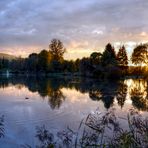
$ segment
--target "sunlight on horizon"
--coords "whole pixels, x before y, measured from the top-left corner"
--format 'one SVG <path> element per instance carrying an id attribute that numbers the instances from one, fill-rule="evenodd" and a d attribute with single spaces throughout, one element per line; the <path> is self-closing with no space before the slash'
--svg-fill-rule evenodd
<path id="1" fill-rule="evenodd" d="M 102 53 L 105 48 L 106 45 L 104 45 L 104 47 L 97 48 L 97 47 L 93 49 L 91 48 L 75 48 L 77 49 L 71 48 L 69 45 L 67 49 L 65 45 L 66 51 L 64 55 L 64 58 L 68 60 L 76 60 L 77 58 L 82 59 L 84 57 L 88 57 L 92 54 L 90 53 L 96 52 L 100 52 Z M 16 47 L 11 49 L 3 50 L 0 53 L 5 53 L 11 55 L 13 55 L 19 57 L 25 58 L 29 56 L 29 54 L 34 53 L 39 53 L 41 50 L 46 49 L 47 51 L 49 50 L 48 45 L 44 48 L 40 47 L 30 47 L 32 48 L 26 47 L 18 47 L 18 48 Z M 120 42 L 115 42 L 111 44 L 115 47 L 116 54 L 117 53 L 120 47 L 124 45 L 125 45 L 125 49 L 126 48 L 129 59 L 130 59 L 132 53 L 134 48 L 141 43 L 147 43 L 146 41 L 138 42 L 134 42 L 130 41 L 128 42 L 124 42 L 126 43 Z M 23 49 L 28 49 L 27 53 L 26 50 Z"/>

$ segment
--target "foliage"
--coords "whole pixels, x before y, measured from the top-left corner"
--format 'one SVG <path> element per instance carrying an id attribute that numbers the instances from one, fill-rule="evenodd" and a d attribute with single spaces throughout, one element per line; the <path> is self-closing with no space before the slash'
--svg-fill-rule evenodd
<path id="1" fill-rule="evenodd" d="M 93 68 L 90 62 L 90 59 L 88 58 L 83 58 L 80 62 L 80 69 L 81 75 L 86 76 L 90 76 L 91 75 L 92 77 L 92 73 L 89 72 L 92 72 Z"/>
<path id="2" fill-rule="evenodd" d="M 147 48 L 148 50 L 148 44 L 141 44 L 137 46 L 136 46 L 133 51 L 131 59 L 133 64 L 137 65 L 140 64 L 138 65 L 144 64 L 148 64 L 148 53 Z"/>
<path id="3" fill-rule="evenodd" d="M 128 67 L 128 59 L 125 47 L 123 46 L 121 47 L 116 55 L 114 47 L 109 43 L 107 44 L 103 53 L 98 52 L 94 52 L 89 56 L 91 57 L 85 57 L 81 59 L 71 60 L 65 60 L 64 57 L 65 49 L 63 44 L 60 40 L 56 39 L 53 39 L 50 44 L 49 47 L 49 51 L 45 50 L 41 50 L 39 54 L 35 53 L 30 54 L 27 58 L 22 58 L 20 57 L 15 59 L 9 60 L 4 58 L 0 59 L 0 71 L 1 73 L 7 70 L 8 69 L 11 73 L 20 74 L 25 74 L 29 75 L 31 74 L 38 75 L 42 74 L 46 76 L 47 75 L 51 73 L 61 73 L 67 75 L 76 75 L 89 77 L 93 77 L 101 79 L 119 79 L 120 77 L 131 76 L 142 76 L 147 77 L 148 72 L 147 68 L 143 67 L 139 67 L 143 64 L 147 65 L 148 61 L 148 45 L 147 43 L 138 45 L 133 51 L 132 55 L 131 60 L 133 64 L 137 65 L 137 67 L 133 66 Z"/>
<path id="4" fill-rule="evenodd" d="M 27 58 L 22 58 L 20 57 L 13 60 L 8 61 L 4 59 L 0 59 L 0 69 L 8 69 L 12 73 L 18 74 L 37 75 L 47 76 L 53 73 L 59 73 L 67 75 L 69 74 L 72 75 L 76 75 L 90 77 L 94 77 L 102 79 L 106 78 L 107 79 L 117 79 L 120 77 L 120 73 L 121 69 L 118 68 L 122 65 L 126 65 L 127 67 L 127 58 L 125 48 L 123 47 L 119 50 L 118 57 L 116 57 L 116 54 L 114 48 L 110 43 L 106 45 L 105 50 L 103 53 L 98 52 L 94 52 L 89 56 L 91 57 L 85 57 L 81 59 L 71 60 L 65 60 L 64 58 L 65 48 L 63 44 L 60 40 L 56 39 L 53 39 L 50 44 L 49 47 L 49 51 L 48 51 L 44 49 L 39 52 L 41 53 L 34 53 L 30 54 Z M 126 76 L 126 70 L 122 69 Z"/>
<path id="5" fill-rule="evenodd" d="M 9 65 L 9 60 L 4 58 L 4 56 L 1 60 L 0 58 L 0 69 L 7 69 Z"/>
<path id="6" fill-rule="evenodd" d="M 101 64 L 101 60 L 102 54 L 98 52 L 93 52 L 90 56 L 90 60 L 93 65 L 97 65 Z"/>
<path id="7" fill-rule="evenodd" d="M 64 47 L 63 43 L 59 40 L 57 39 L 53 39 L 50 44 L 49 47 L 49 51 L 51 54 L 53 59 L 57 61 L 59 61 L 63 59 L 63 56 L 66 50 Z"/>
<path id="8" fill-rule="evenodd" d="M 50 64 L 52 56 L 51 53 L 45 50 L 43 50 L 39 53 L 38 58 L 38 64 L 39 70 L 48 71 L 50 67 Z"/>
<path id="9" fill-rule="evenodd" d="M 122 67 L 129 65 L 128 64 L 128 59 L 126 51 L 125 46 L 122 46 L 119 50 L 117 54 L 118 65 Z"/>
<path id="10" fill-rule="evenodd" d="M 36 146 L 40 148 L 62 147 L 66 147 L 68 148 L 73 147 L 77 148 L 78 147 L 85 148 L 83 147 L 106 148 L 138 148 L 144 148 L 148 147 L 148 118 L 145 118 L 140 115 L 136 110 L 132 109 L 130 111 L 127 116 L 127 118 L 121 118 L 117 117 L 115 113 L 115 109 L 112 108 L 112 109 L 106 112 L 102 113 L 101 113 L 97 109 L 96 112 L 89 114 L 86 118 L 82 120 L 79 126 L 77 131 L 75 132 L 71 129 L 68 127 L 67 129 L 57 133 L 57 140 L 55 140 L 54 135 L 47 130 L 46 130 L 45 126 L 37 128 L 37 132 L 36 136 L 40 143 L 40 146 Z M 128 128 L 124 128 L 122 127 L 125 121 L 126 124 L 127 122 Z"/>
<path id="11" fill-rule="evenodd" d="M 46 127 L 44 126 L 40 127 L 36 127 L 36 132 L 37 130 L 36 137 L 38 139 L 40 143 L 40 145 L 35 147 L 39 148 L 53 148 L 55 144 L 56 143 L 52 141 L 54 141 L 54 137 L 52 133 L 48 133 L 50 132 L 44 128 Z"/>
<path id="12" fill-rule="evenodd" d="M 105 48 L 105 50 L 102 55 L 101 61 L 103 66 L 116 66 L 117 65 L 117 61 L 115 52 L 114 47 L 111 47 L 113 46 L 109 43 L 108 43 Z"/>

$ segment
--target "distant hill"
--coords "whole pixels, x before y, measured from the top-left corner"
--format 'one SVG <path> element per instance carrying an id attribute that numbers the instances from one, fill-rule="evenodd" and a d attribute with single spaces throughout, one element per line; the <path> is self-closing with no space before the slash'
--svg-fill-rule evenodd
<path id="1" fill-rule="evenodd" d="M 17 57 L 9 54 L 1 53 L 0 54 L 0 59 L 4 58 L 5 59 L 12 60 L 17 58 Z"/>

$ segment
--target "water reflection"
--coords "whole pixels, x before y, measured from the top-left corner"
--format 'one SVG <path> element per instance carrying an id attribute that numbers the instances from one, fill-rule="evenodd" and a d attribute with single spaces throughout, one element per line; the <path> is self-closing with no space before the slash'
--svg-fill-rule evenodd
<path id="1" fill-rule="evenodd" d="M 145 81 L 141 80 L 135 80 L 135 82 L 133 86 L 131 87 L 130 92 L 132 103 L 133 106 L 139 110 L 143 111 L 147 111 L 148 109 L 148 92 L 147 83 Z"/>
<path id="2" fill-rule="evenodd" d="M 4 115 L 0 116 L 0 138 L 4 137 L 5 132 L 4 125 L 4 116 L 2 116 Z"/>
<path id="3" fill-rule="evenodd" d="M 118 86 L 116 98 L 118 102 L 118 105 L 122 108 L 123 107 L 126 100 L 127 92 L 127 88 L 128 90 L 127 85 L 127 84 L 122 81 L 121 80 Z"/>
<path id="4" fill-rule="evenodd" d="M 138 110 L 147 111 L 148 111 L 148 92 L 147 81 L 145 80 L 123 80 L 111 82 L 107 81 L 102 82 L 94 80 L 87 79 L 60 78 L 48 78 L 26 77 L 12 77 L 10 78 L 0 78 L 0 88 L 5 88 L 12 85 L 18 87 L 16 88 L 20 89 L 25 86 L 26 87 L 32 92 L 37 92 L 44 100 L 44 98 L 48 98 L 48 102 L 50 106 L 52 109 L 59 108 L 66 98 L 63 93 L 62 89 L 65 88 L 74 89 L 78 91 L 83 94 L 88 93 L 90 98 L 94 101 L 101 101 L 104 103 L 104 107 L 107 109 L 114 105 L 115 100 L 122 109 L 127 99 L 131 99 L 133 107 L 137 108 Z"/>

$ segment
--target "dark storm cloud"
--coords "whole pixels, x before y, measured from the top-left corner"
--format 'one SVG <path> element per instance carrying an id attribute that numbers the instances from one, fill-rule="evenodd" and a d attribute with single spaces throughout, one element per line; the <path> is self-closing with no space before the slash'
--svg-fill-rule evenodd
<path id="1" fill-rule="evenodd" d="M 108 42 L 125 42 L 130 41 L 137 42 L 147 40 L 148 38 L 147 34 L 148 30 L 148 0 L 126 0 L 122 1 L 118 0 L 0 0 L 0 51 L 5 50 L 17 48 L 23 48 L 36 47 L 47 48 L 49 41 L 53 38 L 59 38 L 66 44 L 67 48 L 84 49 L 82 48 L 91 49 L 102 47 Z M 32 51 L 26 50 L 26 53 Z"/>

